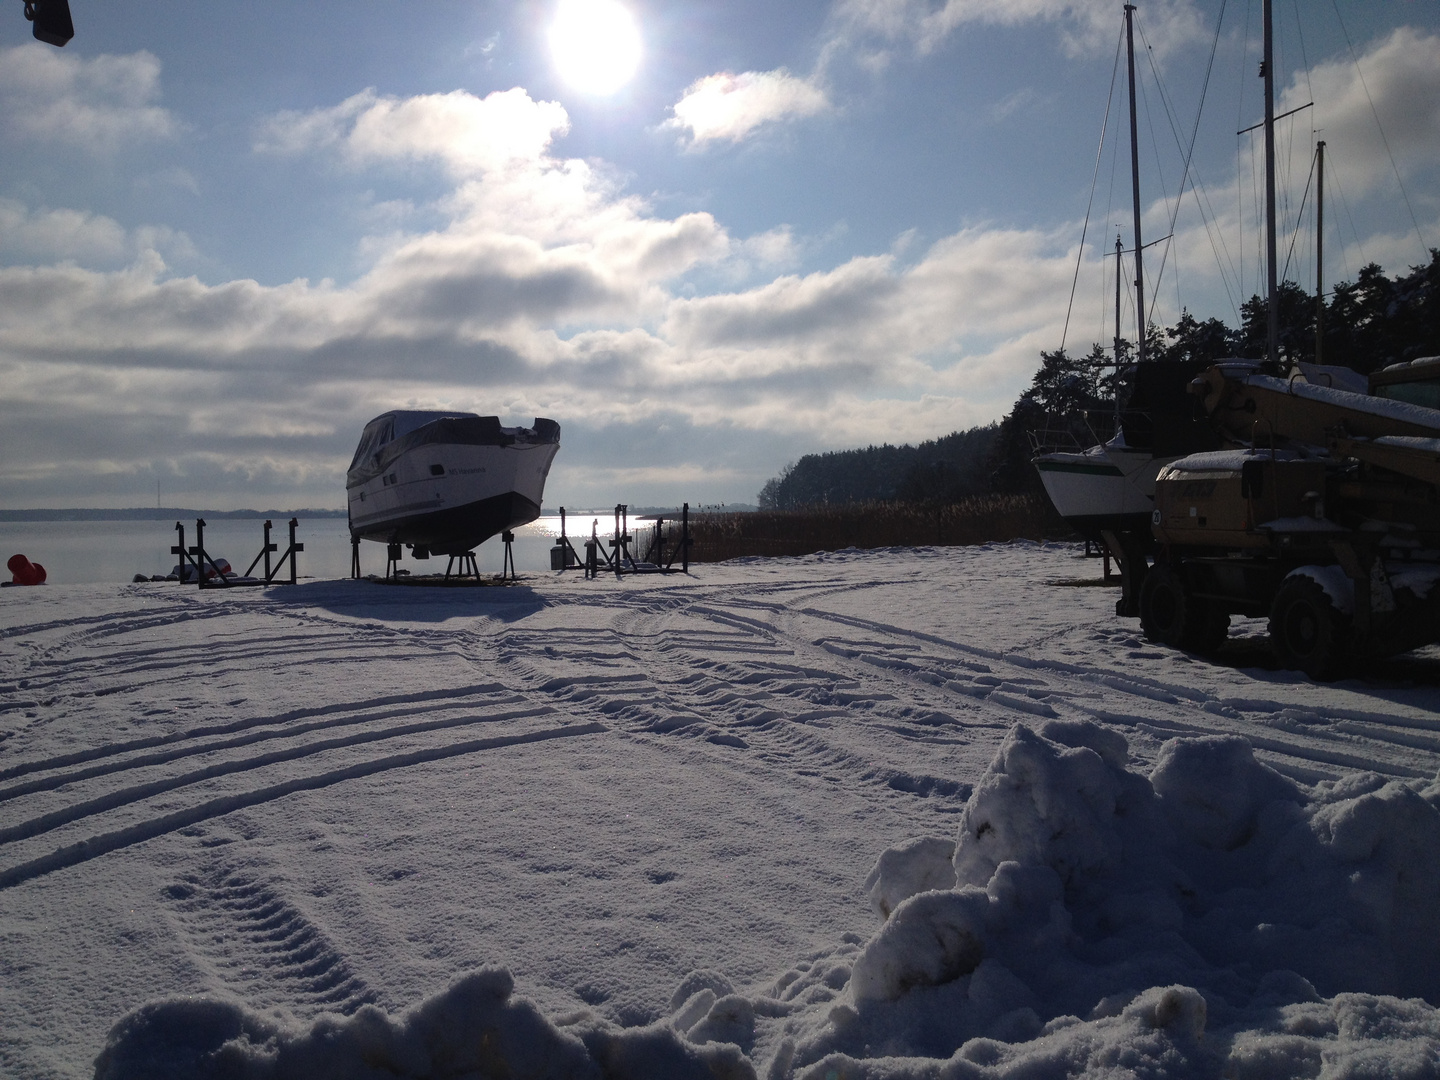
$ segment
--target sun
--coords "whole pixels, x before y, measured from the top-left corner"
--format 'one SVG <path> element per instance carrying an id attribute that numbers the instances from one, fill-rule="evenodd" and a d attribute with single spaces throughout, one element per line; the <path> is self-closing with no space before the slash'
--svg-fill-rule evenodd
<path id="1" fill-rule="evenodd" d="M 640 34 L 634 18 L 629 10 L 616 0 L 560 0 L 549 34 L 552 57 L 560 76 L 571 86 L 583 92 L 600 95 L 611 95 L 630 81 L 638 66 L 641 54 Z"/>

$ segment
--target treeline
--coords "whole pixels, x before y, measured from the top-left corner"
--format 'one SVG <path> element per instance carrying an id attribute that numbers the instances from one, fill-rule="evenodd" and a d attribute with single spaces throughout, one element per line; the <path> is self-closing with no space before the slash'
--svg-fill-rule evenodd
<path id="1" fill-rule="evenodd" d="M 1113 435 L 1117 399 L 1122 409 L 1130 394 L 1130 380 L 1117 369 L 1111 349 L 1096 343 L 1084 356 L 1073 356 L 1062 349 L 1041 353 L 1041 366 L 1003 421 L 910 446 L 871 446 L 864 449 L 806 455 L 766 483 L 757 498 L 762 510 L 794 510 L 806 507 L 882 502 L 948 505 L 984 494 L 1005 495 L 1040 492 L 1041 484 L 1031 461 L 1038 447 L 1085 446 Z M 1281 366 L 1316 361 L 1316 318 L 1323 318 L 1322 364 L 1346 366 L 1364 375 L 1399 361 L 1440 354 L 1440 249 L 1431 249 L 1429 263 L 1391 279 L 1375 263 L 1363 267 L 1355 281 L 1337 283 L 1320 313 L 1314 296 L 1288 280 L 1278 290 Z M 1149 326 L 1146 343 L 1147 362 L 1210 361 L 1230 357 L 1264 360 L 1267 350 L 1268 302 L 1257 295 L 1242 305 L 1238 330 L 1215 318 L 1198 320 L 1185 311 L 1172 327 Z M 1134 342 L 1120 341 L 1121 363 L 1134 354 Z"/>
<path id="2" fill-rule="evenodd" d="M 990 490 L 984 474 L 1000 425 L 992 424 L 955 433 L 914 446 L 873 445 L 863 449 L 807 455 L 784 468 L 779 477 L 768 480 L 757 497 L 761 511 L 788 511 L 806 507 L 885 502 L 927 502 L 952 503 Z"/>

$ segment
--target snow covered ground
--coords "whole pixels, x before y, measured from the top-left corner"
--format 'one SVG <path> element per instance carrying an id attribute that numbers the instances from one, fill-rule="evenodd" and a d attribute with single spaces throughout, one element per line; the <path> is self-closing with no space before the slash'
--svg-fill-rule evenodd
<path id="1" fill-rule="evenodd" d="M 879 1077 L 1440 1075 L 1440 649 L 1411 654 L 1359 679 L 1322 687 L 1271 666 L 1260 621 L 1240 621 L 1220 664 L 1149 646 L 1112 614 L 1116 591 L 1076 584 L 1099 573 L 1070 546 L 862 552 L 697 567 L 691 577 L 599 579 L 539 574 L 518 587 L 434 591 L 339 580 L 217 594 L 163 584 L 50 586 L 0 595 L 0 1074 L 17 1077 L 362 1076 Z"/>

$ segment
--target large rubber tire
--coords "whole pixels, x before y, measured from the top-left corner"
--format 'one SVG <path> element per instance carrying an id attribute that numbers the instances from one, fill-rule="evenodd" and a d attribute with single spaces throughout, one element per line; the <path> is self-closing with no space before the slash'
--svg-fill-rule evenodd
<path id="1" fill-rule="evenodd" d="M 1213 654 L 1228 637 L 1229 616 L 1188 591 L 1180 574 L 1167 564 L 1157 563 L 1146 576 L 1140 595 L 1140 614 L 1142 630 L 1150 641 L 1204 654 Z"/>
<path id="2" fill-rule="evenodd" d="M 1348 619 L 1340 613 L 1319 583 L 1309 577 L 1291 576 L 1284 581 L 1272 604 L 1269 621 L 1269 634 L 1278 657 L 1284 667 L 1302 671 L 1319 682 L 1336 678 L 1342 671 L 1347 657 Z"/>
<path id="3" fill-rule="evenodd" d="M 1192 597 L 1192 605 L 1199 609 L 1194 612 L 1196 616 L 1187 627 L 1186 649 L 1208 656 L 1215 654 L 1228 639 L 1230 620 L 1229 614 L 1216 608 L 1210 601 L 1201 601 Z"/>

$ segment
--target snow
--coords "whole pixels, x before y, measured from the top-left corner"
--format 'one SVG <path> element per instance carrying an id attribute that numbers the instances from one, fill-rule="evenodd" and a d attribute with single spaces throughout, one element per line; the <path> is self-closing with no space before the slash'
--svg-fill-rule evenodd
<path id="1" fill-rule="evenodd" d="M 1318 518 L 1301 514 L 1300 516 L 1272 518 L 1255 526 L 1257 531 L 1277 533 L 1341 533 L 1346 531 L 1345 527 L 1326 518 Z"/>
<path id="2" fill-rule="evenodd" d="M 1440 411 L 1403 401 L 1352 393 L 1299 380 L 1287 380 L 1261 375 L 1250 375 L 1245 380 L 1245 384 L 1316 401 L 1358 412 L 1366 413 L 1440 432 Z"/>
<path id="3" fill-rule="evenodd" d="M 1378 445 L 1394 447 L 1414 450 L 1426 453 L 1440 454 L 1440 438 L 1429 438 L 1417 436 L 1380 436 L 1373 441 Z"/>
<path id="4" fill-rule="evenodd" d="M 1241 448 L 1228 450 L 1198 452 L 1168 463 L 1167 468 L 1179 472 L 1239 472 L 1247 461 L 1255 460 L 1268 461 L 1276 460 L 1285 461 L 1299 460 L 1299 455 L 1295 451 Z"/>
<path id="5" fill-rule="evenodd" d="M 1412 565 L 1405 562 L 1393 561 L 1386 563 L 1386 570 L 1393 588 L 1407 590 L 1422 600 L 1428 597 L 1431 590 L 1440 577 L 1440 566 L 1428 565 Z"/>
<path id="6" fill-rule="evenodd" d="M 1369 395 L 1369 380 L 1366 376 L 1350 368 L 1337 365 L 1321 365 L 1300 361 L 1298 365 L 1307 382 L 1318 386 L 1331 387 L 1351 393 Z"/>
<path id="7" fill-rule="evenodd" d="M 1021 544 L 856 553 L 696 567 L 694 575 L 597 580 L 546 574 L 511 588 L 432 591 L 343 581 L 220 594 L 163 584 L 6 589 L 0 671 L 0 1074 L 30 1077 L 626 1077 L 1437 1076 L 1440 1065 L 1440 648 L 1389 661 L 1366 677 L 1321 686 L 1272 666 L 1259 620 L 1239 620 L 1216 664 L 1144 643 L 1077 547 Z"/>
<path id="8" fill-rule="evenodd" d="M 1305 577 L 1316 582 L 1326 594 L 1337 611 L 1349 617 L 1354 611 L 1355 585 L 1341 567 L 1334 565 L 1308 565 L 1291 570 L 1286 577 Z"/>

